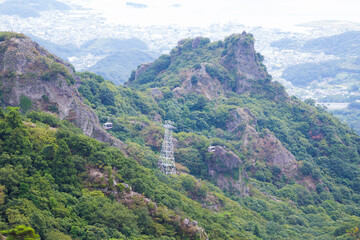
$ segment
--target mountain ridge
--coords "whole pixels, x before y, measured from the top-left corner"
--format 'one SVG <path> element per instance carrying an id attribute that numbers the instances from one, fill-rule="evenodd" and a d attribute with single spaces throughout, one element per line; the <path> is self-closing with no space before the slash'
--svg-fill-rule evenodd
<path id="1" fill-rule="evenodd" d="M 223 41 L 211 42 L 207 38 L 185 39 L 168 55 L 163 55 L 152 63 L 140 66 L 133 74 L 127 86 L 117 86 L 95 74 L 87 72 L 75 74 L 62 64 L 69 74 L 57 64 L 56 57 L 45 59 L 49 64 L 38 64 L 32 73 L 37 75 L 22 76 L 30 67 L 37 55 L 16 50 L 24 37 L 5 39 L 11 48 L 0 48 L 0 55 L 11 55 L 10 61 L 1 62 L 8 70 L 13 66 L 19 66 L 1 76 L 2 83 L 16 82 L 16 88 L 27 82 L 37 83 L 36 89 L 44 84 L 61 83 L 63 88 L 78 89 L 80 105 L 86 103 L 103 123 L 110 115 L 114 127 L 108 132 L 125 143 L 126 158 L 119 149 L 110 147 L 82 135 L 67 121 L 60 122 L 56 131 L 47 128 L 50 116 L 40 112 L 31 112 L 24 116 L 34 122 L 23 126 L 19 112 L 11 108 L 0 114 L 0 145 L 5 151 L 0 160 L 4 165 L 0 170 L 0 185 L 0 197 L 6 197 L 1 210 L 0 226 L 10 229 L 22 224 L 33 227 L 42 238 L 50 239 L 57 234 L 64 238 L 101 239 L 200 239 L 351 239 L 349 231 L 360 224 L 359 152 L 360 137 L 320 107 L 287 95 L 282 86 L 272 81 L 261 62 L 263 57 L 255 52 L 251 35 L 244 33 L 233 35 Z M 176 127 L 173 134 L 176 161 L 179 165 L 179 175 L 167 176 L 156 167 L 164 130 L 160 125 L 164 119 L 172 120 Z M 21 90 L 13 99 L 14 106 L 19 104 L 23 113 L 45 100 L 28 96 L 22 97 Z M 14 141 L 18 142 L 31 152 L 20 151 Z M 51 226 L 41 224 L 40 218 L 55 224 Z M 11 92 L 2 86 L 2 94 L 12 96 Z M 38 183 L 47 187 L 39 190 Z M 52 64 L 57 72 L 50 71 Z"/>
<path id="2" fill-rule="evenodd" d="M 67 119 L 73 122 L 76 126 L 80 127 L 87 136 L 91 136 L 101 141 L 108 142 L 121 148 L 123 144 L 104 131 L 100 125 L 98 118 L 89 107 L 83 104 L 83 98 L 78 92 L 76 86 L 80 84 L 80 78 L 75 75 L 73 67 L 69 64 L 54 56 L 26 37 L 13 38 L 0 42 L 0 58 L 2 101 L 2 106 L 19 106 L 21 97 L 29 98 L 33 105 L 33 109 L 48 111 L 58 115 L 61 119 Z"/>

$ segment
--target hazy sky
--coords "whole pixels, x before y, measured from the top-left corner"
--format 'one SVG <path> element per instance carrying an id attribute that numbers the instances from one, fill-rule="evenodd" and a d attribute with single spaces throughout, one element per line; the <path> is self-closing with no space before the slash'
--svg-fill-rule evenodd
<path id="1" fill-rule="evenodd" d="M 117 23 L 134 25 L 174 24 L 190 26 L 202 26 L 214 23 L 223 23 L 232 22 L 252 26 L 282 27 L 283 28 L 305 22 L 321 20 L 342 20 L 347 21 L 360 22 L 360 0 L 245 0 L 144 0 L 90 0 L 90 6 L 98 9 L 104 11 L 109 20 Z"/>

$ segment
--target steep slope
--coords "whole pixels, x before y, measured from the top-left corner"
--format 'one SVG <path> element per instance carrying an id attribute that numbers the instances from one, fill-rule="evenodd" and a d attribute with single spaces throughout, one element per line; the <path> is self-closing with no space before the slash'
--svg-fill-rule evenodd
<path id="1" fill-rule="evenodd" d="M 206 38 L 198 38 L 180 41 L 177 47 L 171 51 L 170 56 L 163 56 L 152 64 L 143 65 L 133 74 L 133 78 L 129 80 L 129 86 L 142 89 L 144 84 L 155 87 L 172 84 L 173 79 L 178 79 L 178 84 L 173 86 L 172 92 L 176 99 L 185 98 L 192 94 L 199 94 L 214 102 L 216 107 L 217 100 L 231 94 L 268 98 L 271 101 L 291 101 L 281 86 L 271 81 L 265 67 L 261 62 L 263 57 L 254 51 L 254 40 L 251 34 L 244 33 L 230 36 L 223 42 L 210 43 Z M 253 113 L 248 108 L 238 108 L 228 112 L 226 118 L 223 123 L 219 122 L 231 134 L 244 143 L 238 150 L 243 153 L 249 160 L 255 163 L 255 159 L 266 159 L 267 164 L 279 166 L 286 176 L 294 177 L 297 173 L 298 165 L 294 157 L 271 132 L 261 133 L 256 130 L 257 120 Z M 156 73 L 154 80 L 147 83 L 150 79 L 149 73 Z M 201 108 L 199 101 L 194 108 Z M 254 153 L 253 149 L 260 149 Z M 171 119 L 178 122 L 179 119 Z"/>
<path id="2" fill-rule="evenodd" d="M 244 33 L 230 36 L 223 41 L 211 42 L 205 38 L 188 39 L 180 41 L 177 47 L 172 50 L 169 55 L 163 55 L 152 63 L 141 65 L 133 74 L 126 86 L 115 86 L 108 82 L 99 82 L 96 76 L 88 73 L 82 74 L 82 85 L 79 90 L 95 109 L 101 119 L 105 119 L 108 114 L 112 114 L 114 126 L 110 133 L 126 142 L 128 146 L 127 150 L 140 164 L 156 169 L 156 154 L 160 152 L 163 133 L 160 123 L 165 119 L 172 120 L 177 128 L 174 134 L 175 160 L 182 165 L 179 170 L 214 183 L 233 199 L 244 209 L 251 209 L 264 218 L 264 222 L 259 221 L 252 215 L 251 226 L 238 225 L 252 230 L 255 236 L 265 239 L 344 239 L 350 236 L 345 231 L 359 225 L 359 210 L 360 188 L 359 150 L 360 137 L 320 107 L 305 103 L 294 97 L 289 97 L 280 84 L 272 81 L 261 61 L 263 57 L 254 51 L 252 36 Z M 224 208 L 222 200 L 209 193 L 205 195 L 201 187 L 189 179 L 185 179 L 186 186 L 189 196 L 211 211 L 223 214 Z M 108 89 L 113 100 L 105 105 L 100 98 L 102 92 L 96 89 Z M 240 220 L 233 216 L 232 210 L 228 208 L 227 217 L 232 226 Z"/>
<path id="3" fill-rule="evenodd" d="M 114 126 L 109 132 L 126 143 L 125 149 L 129 157 L 124 157 L 120 150 L 109 147 L 83 135 L 70 124 L 43 113 L 29 112 L 25 125 L 15 109 L 9 108 L 5 114 L 0 112 L 0 146 L 4 154 L 0 155 L 0 229 L 10 229 L 22 224 L 33 227 L 44 239 L 70 239 L 111 239 L 283 239 L 351 239 L 350 233 L 360 226 L 359 149 L 360 137 L 321 108 L 310 105 L 287 95 L 280 84 L 272 82 L 261 62 L 262 57 L 254 51 L 252 35 L 244 33 L 232 35 L 223 41 L 211 43 L 207 38 L 185 39 L 168 55 L 162 56 L 153 63 L 142 65 L 134 72 L 128 86 L 117 86 L 97 75 L 87 72 L 77 74 L 82 80 L 74 78 L 85 103 L 93 108 L 103 123 L 110 114 Z M 172 176 L 161 173 L 156 165 L 164 131 L 160 123 L 165 119 L 173 120 L 177 128 L 174 132 L 175 158 L 182 173 Z M 19 97 L 20 106 L 24 113 L 31 105 L 30 96 Z M 70 77 L 66 83 L 66 74 L 59 74 L 67 88 L 74 88 Z M 47 80 L 49 68 L 43 67 L 42 75 Z M 56 132 L 45 124 L 58 128 Z"/>
<path id="4" fill-rule="evenodd" d="M 227 37 L 225 41 L 211 42 L 205 38 L 188 39 L 180 41 L 177 47 L 173 49 L 169 55 L 164 55 L 152 63 L 142 65 L 135 71 L 127 84 L 131 89 L 125 87 L 111 88 L 114 100 L 109 106 L 105 106 L 105 111 L 119 117 L 111 133 L 123 140 L 133 139 L 133 127 L 128 124 L 129 115 L 134 116 L 131 122 L 147 133 L 141 133 L 144 142 L 154 150 L 160 151 L 159 133 L 147 128 L 152 125 L 136 118 L 141 115 L 153 120 L 170 119 L 176 123 L 178 133 L 193 132 L 206 136 L 207 140 L 194 136 L 186 136 L 178 145 L 177 160 L 189 168 L 191 173 L 210 180 L 214 174 L 210 173 L 206 165 L 209 157 L 206 153 L 209 146 L 226 145 L 243 160 L 243 164 L 250 176 L 264 182 L 271 182 L 278 187 L 283 187 L 292 181 L 307 187 L 311 191 L 321 191 L 328 183 L 327 189 L 335 189 L 344 185 L 357 193 L 359 172 L 359 137 L 347 127 L 341 124 L 323 109 L 306 104 L 293 97 L 288 96 L 281 85 L 272 81 L 261 61 L 264 57 L 255 52 L 252 35 L 244 33 Z M 85 97 L 101 111 L 97 111 L 101 118 L 104 118 L 104 105 L 97 101 L 93 91 L 96 81 L 87 78 L 80 90 Z M 343 177 L 348 180 L 338 185 Z M 235 180 L 239 174 L 234 174 Z"/>
<path id="5" fill-rule="evenodd" d="M 205 221 L 200 215 L 216 215 L 208 210 L 203 210 L 199 204 L 187 197 L 185 190 L 176 191 L 156 178 L 154 172 L 141 166 L 131 158 L 126 158 L 119 149 L 111 147 L 83 135 L 81 131 L 65 120 L 61 121 L 52 115 L 41 112 L 32 112 L 28 116 L 32 122 L 23 123 L 18 109 L 9 107 L 6 114 L 0 107 L 0 146 L 1 150 L 0 185 L 0 236 L 3 240 L 3 235 L 20 239 L 35 239 L 34 229 L 42 239 L 56 240 L 83 239 L 173 239 L 174 235 L 182 239 L 208 239 L 207 233 L 193 217 Z M 166 207 L 162 199 L 164 196 L 174 204 L 172 208 Z M 206 191 L 208 187 L 191 178 Z M 206 225 L 213 225 L 214 221 L 208 219 Z M 224 200 L 224 204 L 231 203 L 229 199 Z M 182 185 L 182 180 L 177 178 L 178 184 Z M 47 126 L 51 121 L 53 128 Z M 179 210 L 173 211 L 174 205 Z M 251 238 L 251 233 L 245 234 Z M 190 205 L 192 211 L 187 210 Z"/>
<path id="6" fill-rule="evenodd" d="M 230 119 L 227 123 L 227 130 L 231 133 L 238 137 L 238 139 L 242 141 L 243 145 L 239 152 L 243 152 L 250 161 L 254 162 L 258 159 L 264 159 L 269 166 L 277 166 L 281 169 L 282 173 L 288 177 L 294 177 L 297 173 L 298 165 L 293 154 L 291 154 L 271 132 L 267 130 L 258 133 L 255 128 L 257 123 L 256 118 L 248 108 L 238 108 L 237 109 L 230 111 Z"/>
<path id="7" fill-rule="evenodd" d="M 266 67 L 262 64 L 263 56 L 254 50 L 254 39 L 252 35 L 244 33 L 227 37 L 224 42 L 221 41 L 210 43 L 210 39 L 198 37 L 200 38 L 181 40 L 178 44 L 171 52 L 169 56 L 164 55 L 152 63 L 140 66 L 132 75 L 128 83 L 129 86 L 135 86 L 141 89 L 145 87 L 155 87 L 168 86 L 184 94 L 203 91 L 205 96 L 209 99 L 220 96 L 223 91 L 231 91 L 240 94 L 249 93 L 253 95 L 258 94 L 272 94 L 265 96 L 271 98 L 286 98 L 287 96 L 283 88 L 278 84 L 271 81 L 271 77 L 266 71 Z M 264 86 L 268 88 L 265 92 Z"/>
<path id="8" fill-rule="evenodd" d="M 105 132 L 100 125 L 98 118 L 90 108 L 84 104 L 82 97 L 78 92 L 76 86 L 79 86 L 80 80 L 75 74 L 73 68 L 69 64 L 54 56 L 26 37 L 5 32 L 0 34 L 5 37 L 0 42 L 0 68 L 1 90 L 1 106 L 18 106 L 29 109 L 30 108 L 38 110 L 48 111 L 58 115 L 62 119 L 66 119 L 72 122 L 82 130 L 87 135 L 104 142 L 108 142 L 113 145 L 120 147 L 124 144 Z"/>

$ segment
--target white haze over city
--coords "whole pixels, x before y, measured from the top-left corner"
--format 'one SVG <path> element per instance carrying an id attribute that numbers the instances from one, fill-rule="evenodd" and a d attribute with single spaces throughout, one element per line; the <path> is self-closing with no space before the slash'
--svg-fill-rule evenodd
<path id="1" fill-rule="evenodd" d="M 122 0 L 83 0 L 82 3 L 88 7 L 100 10 L 104 15 L 108 21 L 120 24 L 129 25 L 147 26 L 152 25 L 166 25 L 173 24 L 187 26 L 199 26 L 203 27 L 208 25 L 215 24 L 237 23 L 249 26 L 259 26 L 286 29 L 290 29 L 297 24 L 313 21 L 330 20 L 360 22 L 360 1 L 356 0 L 299 0 L 295 1 L 289 0 L 223 0 L 219 1 L 205 0 L 134 0 L 130 1 Z"/>

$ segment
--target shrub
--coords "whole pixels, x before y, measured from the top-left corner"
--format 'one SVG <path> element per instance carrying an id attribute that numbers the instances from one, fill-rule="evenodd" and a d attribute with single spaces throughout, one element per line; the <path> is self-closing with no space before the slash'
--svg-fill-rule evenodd
<path id="1" fill-rule="evenodd" d="M 201 69 L 201 64 L 197 63 L 194 65 L 194 69 L 197 70 Z"/>
<path id="2" fill-rule="evenodd" d="M 42 98 L 44 101 L 45 102 L 49 102 L 49 97 L 45 95 L 43 95 Z"/>
<path id="3" fill-rule="evenodd" d="M 13 229 L 5 231 L 1 231 L 0 233 L 4 234 L 8 237 L 6 239 L 10 240 L 21 239 L 36 240 L 36 239 L 40 240 L 40 236 L 36 234 L 34 229 L 33 228 L 22 225 L 18 225 L 20 226 L 17 226 Z"/>
<path id="4" fill-rule="evenodd" d="M 51 112 L 58 113 L 59 113 L 59 109 L 58 109 L 57 105 L 51 105 L 49 106 L 48 106 L 47 110 Z"/>
<path id="5" fill-rule="evenodd" d="M 123 192 L 126 188 L 122 183 L 118 183 L 117 185 L 116 183 L 116 188 L 118 192 Z"/>
<path id="6" fill-rule="evenodd" d="M 198 79 L 196 75 L 192 75 L 191 79 L 191 83 L 194 85 L 197 85 L 198 81 Z"/>
<path id="7" fill-rule="evenodd" d="M 0 32 L 0 41 L 4 41 L 8 40 L 12 38 L 26 38 L 26 36 L 25 35 L 21 33 L 10 32 L 6 31 L 8 32 Z"/>
<path id="8" fill-rule="evenodd" d="M 307 176 L 311 174 L 312 174 L 313 168 L 313 167 L 310 163 L 306 162 L 305 161 L 301 167 L 300 167 L 299 171 L 303 176 Z"/>
<path id="9" fill-rule="evenodd" d="M 101 76 L 91 72 L 86 71 L 84 72 L 76 73 L 77 75 L 78 76 L 82 78 L 89 79 L 94 79 L 99 83 L 101 83 L 105 81 L 105 79 Z M 134 71 L 133 71 L 134 73 L 136 72 Z"/>
<path id="10" fill-rule="evenodd" d="M 31 108 L 32 104 L 32 103 L 31 99 L 24 95 L 21 95 L 20 100 L 20 107 L 22 112 L 25 113 Z"/>
<path id="11" fill-rule="evenodd" d="M 159 57 L 154 63 L 152 67 L 153 69 L 154 67 L 155 72 L 158 73 L 168 68 L 171 62 L 171 59 L 169 55 L 163 55 Z"/>
<path id="12" fill-rule="evenodd" d="M 205 67 L 206 71 L 212 78 L 216 78 L 222 83 L 227 82 L 225 81 L 230 82 L 231 80 L 231 79 L 228 72 L 224 69 L 220 67 L 211 65 L 210 64 L 206 64 Z"/>
<path id="13" fill-rule="evenodd" d="M 57 127 L 60 122 L 59 118 L 56 117 L 50 114 L 49 114 L 42 112 L 37 112 L 33 111 L 27 114 L 28 119 L 29 118 L 34 122 L 38 121 L 48 125 L 52 127 Z"/>
<path id="14" fill-rule="evenodd" d="M 57 76 L 59 74 L 63 76 L 69 85 L 75 83 L 75 81 L 73 77 L 65 66 L 59 63 L 54 62 L 49 66 L 49 70 L 42 75 L 41 78 L 41 79 L 45 81 L 49 81 L 55 79 Z"/>
<path id="15" fill-rule="evenodd" d="M 207 64 L 206 63 L 205 68 L 207 73 L 213 78 L 219 78 L 220 76 L 220 74 L 217 68 L 214 66 Z"/>
<path id="16" fill-rule="evenodd" d="M 115 103 L 115 98 L 114 94 L 107 86 L 103 85 L 100 88 L 100 98 L 101 102 L 105 105 L 112 105 L 112 107 Z"/>

